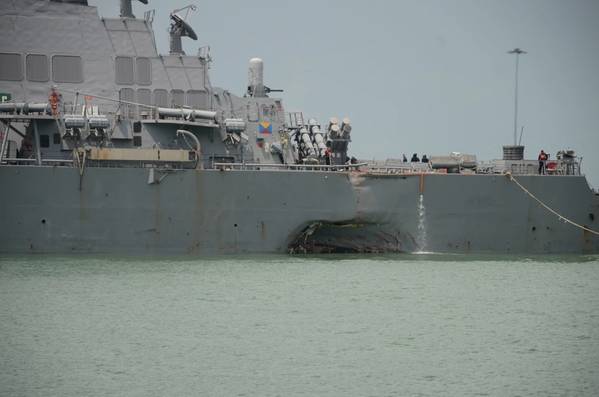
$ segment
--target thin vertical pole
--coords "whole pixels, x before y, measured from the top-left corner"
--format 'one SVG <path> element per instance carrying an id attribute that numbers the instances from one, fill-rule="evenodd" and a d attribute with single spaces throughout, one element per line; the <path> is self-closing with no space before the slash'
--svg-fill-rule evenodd
<path id="1" fill-rule="evenodd" d="M 40 137 L 38 129 L 37 120 L 33 120 L 34 136 L 35 140 L 36 154 L 37 165 L 40 166 L 42 165 L 41 156 Z"/>
<path id="2" fill-rule="evenodd" d="M 518 108 L 518 80 L 519 58 L 519 53 L 516 53 L 516 58 L 515 79 L 515 97 L 514 118 L 514 146 L 518 145 L 517 144 L 517 130 Z"/>
<path id="3" fill-rule="evenodd" d="M 519 55 L 528 53 L 519 48 L 516 48 L 508 52 L 508 54 L 516 54 L 515 76 L 514 113 L 514 146 L 518 145 L 517 133 L 518 123 L 518 88 L 519 66 Z"/>

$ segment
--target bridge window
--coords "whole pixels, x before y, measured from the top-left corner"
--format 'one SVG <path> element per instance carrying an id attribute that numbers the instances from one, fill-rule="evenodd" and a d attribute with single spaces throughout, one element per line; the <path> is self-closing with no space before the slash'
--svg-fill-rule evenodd
<path id="1" fill-rule="evenodd" d="M 168 94 L 167 90 L 163 89 L 155 89 L 154 92 L 154 105 L 158 107 L 168 107 Z"/>
<path id="2" fill-rule="evenodd" d="M 128 85 L 134 84 L 134 65 L 132 57 L 127 57 L 117 56 L 115 59 L 115 80 L 117 84 Z"/>
<path id="3" fill-rule="evenodd" d="M 152 72 L 150 59 L 146 58 L 136 58 L 136 80 L 137 84 L 142 85 L 150 85 L 152 82 Z"/>
<path id="4" fill-rule="evenodd" d="M 22 62 L 20 54 L 4 53 L 0 53 L 0 80 L 19 81 L 23 79 Z"/>
<path id="5" fill-rule="evenodd" d="M 192 90 L 188 90 L 187 93 L 187 106 L 196 109 L 208 109 L 208 97 L 206 91 Z"/>
<path id="6" fill-rule="evenodd" d="M 79 83 L 83 82 L 83 74 L 81 57 L 77 56 L 69 56 L 57 55 L 52 57 L 52 74 L 54 82 L 69 83 Z"/>
<path id="7" fill-rule="evenodd" d="M 26 56 L 26 75 L 28 81 L 41 82 L 47 82 L 49 79 L 49 64 L 48 59 L 46 55 L 34 54 L 30 54 Z"/>
<path id="8" fill-rule="evenodd" d="M 148 89 L 138 89 L 137 92 L 137 102 L 141 104 L 150 105 L 152 105 L 152 91 Z M 145 113 L 145 114 L 149 114 L 151 110 L 150 108 L 142 106 L 139 106 L 139 111 Z"/>
<path id="9" fill-rule="evenodd" d="M 123 101 L 130 102 L 135 102 L 135 91 L 130 88 L 121 88 L 119 92 L 119 99 Z M 135 118 L 135 112 L 136 106 L 124 102 L 120 104 L 124 116 L 128 118 Z"/>
<path id="10" fill-rule="evenodd" d="M 181 107 L 185 104 L 184 101 L 184 92 L 185 91 L 176 89 L 171 91 L 172 102 L 172 106 L 175 107 Z"/>
<path id="11" fill-rule="evenodd" d="M 79 83 L 83 82 L 83 74 L 81 57 L 77 56 L 67 56 L 57 55 L 52 57 L 52 76 L 54 82 L 69 83 Z"/>
<path id="12" fill-rule="evenodd" d="M 152 105 L 151 96 L 151 90 L 147 89 L 138 89 L 137 92 L 137 98 L 138 103 L 139 103 L 147 105 Z"/>

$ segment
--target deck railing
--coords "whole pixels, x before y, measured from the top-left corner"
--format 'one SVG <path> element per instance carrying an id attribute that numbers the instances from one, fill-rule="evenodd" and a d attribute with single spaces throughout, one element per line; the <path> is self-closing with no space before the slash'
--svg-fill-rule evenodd
<path id="1" fill-rule="evenodd" d="M 289 171 L 345 171 L 356 170 L 367 165 L 366 163 L 351 164 L 343 165 L 321 165 L 317 164 L 313 165 L 307 164 L 275 164 L 253 163 L 214 163 L 214 169 L 221 170 L 235 170 L 254 171 L 258 170 Z"/>

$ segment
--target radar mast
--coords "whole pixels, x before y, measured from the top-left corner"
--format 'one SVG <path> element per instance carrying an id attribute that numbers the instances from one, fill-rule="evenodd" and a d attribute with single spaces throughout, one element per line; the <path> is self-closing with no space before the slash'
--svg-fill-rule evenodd
<path id="1" fill-rule="evenodd" d="M 186 55 L 182 48 L 182 37 L 188 37 L 196 41 L 198 38 L 196 34 L 192 28 L 186 21 L 190 11 L 196 11 L 197 7 L 192 4 L 180 9 L 173 10 L 170 15 L 171 23 L 169 30 L 170 38 L 170 55 Z M 179 13 L 182 11 L 186 11 L 184 18 Z"/>

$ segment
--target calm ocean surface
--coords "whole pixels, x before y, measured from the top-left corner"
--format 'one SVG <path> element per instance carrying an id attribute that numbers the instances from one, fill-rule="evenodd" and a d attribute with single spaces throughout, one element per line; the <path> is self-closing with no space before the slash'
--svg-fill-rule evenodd
<path id="1" fill-rule="evenodd" d="M 7 396 L 476 396 L 599 396 L 599 256 L 488 257 L 452 255 L 402 255 L 398 256 L 342 256 L 318 257 L 259 256 L 212 259 L 158 259 L 42 256 L 0 257 L 0 395 Z"/>

